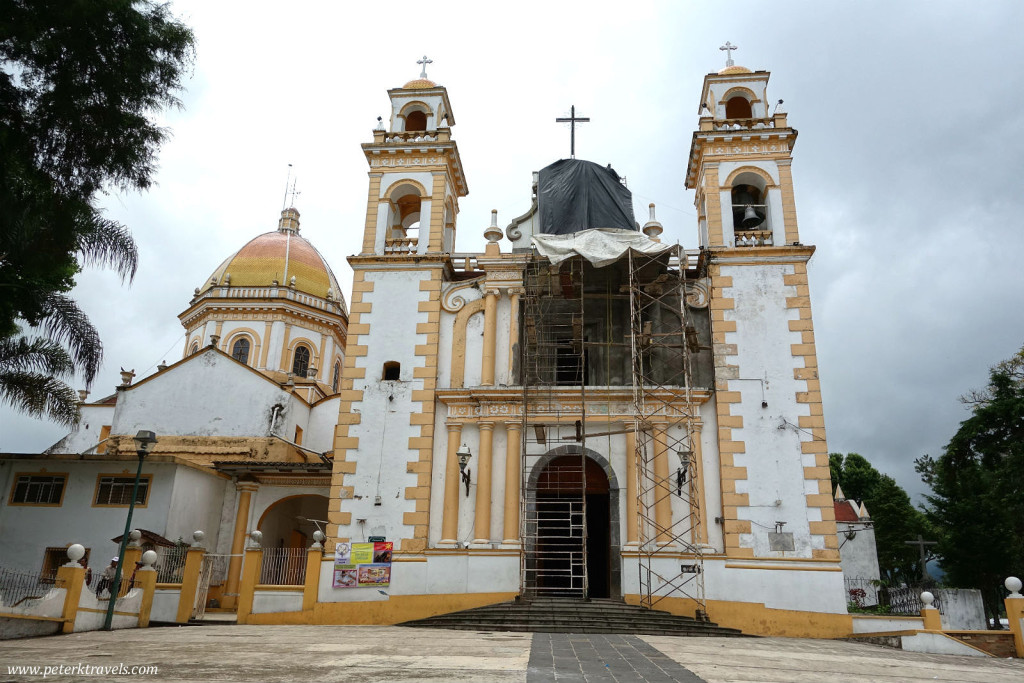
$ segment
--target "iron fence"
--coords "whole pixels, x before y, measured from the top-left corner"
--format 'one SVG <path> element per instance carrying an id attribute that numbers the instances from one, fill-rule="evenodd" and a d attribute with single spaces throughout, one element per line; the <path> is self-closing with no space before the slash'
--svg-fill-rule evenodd
<path id="1" fill-rule="evenodd" d="M 6 607 L 13 607 L 28 600 L 41 599 L 54 587 L 58 587 L 56 577 L 56 571 L 41 573 L 15 571 L 0 568 L 0 604 Z"/>
<path id="2" fill-rule="evenodd" d="M 184 568 L 189 546 L 185 545 L 166 547 L 158 547 L 156 551 L 158 556 L 155 568 L 157 572 L 157 583 L 172 583 L 179 584 L 183 581 Z"/>
<path id="3" fill-rule="evenodd" d="M 868 608 L 879 607 L 891 614 L 898 615 L 919 615 L 924 606 L 920 599 L 920 594 L 928 588 L 917 586 L 908 586 L 888 587 L 873 579 L 844 578 L 845 586 L 848 602 L 855 604 L 858 608 Z M 940 598 L 936 595 L 932 606 L 938 609 L 944 614 Z"/>
<path id="4" fill-rule="evenodd" d="M 271 548 L 263 550 L 261 571 L 259 584 L 268 585 L 303 585 L 305 581 L 306 562 L 308 554 L 306 548 Z"/>

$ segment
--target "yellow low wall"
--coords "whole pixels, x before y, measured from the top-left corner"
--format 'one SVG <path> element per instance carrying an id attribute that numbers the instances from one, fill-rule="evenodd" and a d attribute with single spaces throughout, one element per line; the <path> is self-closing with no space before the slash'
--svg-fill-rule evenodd
<path id="1" fill-rule="evenodd" d="M 367 602 L 316 602 L 312 609 L 299 612 L 247 614 L 243 624 L 297 624 L 320 625 L 363 624 L 390 625 L 512 600 L 516 597 L 517 592 L 502 593 L 474 593 L 468 594 L 392 596 L 387 600 Z"/>

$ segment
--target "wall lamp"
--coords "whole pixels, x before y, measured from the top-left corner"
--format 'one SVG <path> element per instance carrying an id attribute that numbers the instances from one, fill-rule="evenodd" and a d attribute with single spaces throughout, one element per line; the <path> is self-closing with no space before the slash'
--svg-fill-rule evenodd
<path id="1" fill-rule="evenodd" d="M 680 463 L 680 467 L 677 471 L 676 485 L 677 487 L 677 495 L 681 496 L 683 484 L 687 481 L 687 474 L 690 466 L 692 455 L 692 451 L 686 450 L 678 450 L 677 453 Z"/>
<path id="2" fill-rule="evenodd" d="M 465 484 L 467 497 L 470 495 L 471 471 L 467 466 L 472 456 L 470 449 L 465 443 L 457 453 L 458 462 L 463 483 Z"/>

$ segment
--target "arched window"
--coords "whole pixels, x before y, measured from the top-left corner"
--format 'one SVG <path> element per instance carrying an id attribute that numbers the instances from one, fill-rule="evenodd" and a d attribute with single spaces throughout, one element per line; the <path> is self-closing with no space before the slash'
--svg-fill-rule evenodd
<path id="1" fill-rule="evenodd" d="M 766 216 L 766 207 L 763 194 L 760 188 L 747 184 L 738 184 L 731 191 L 734 229 L 738 231 L 757 229 L 763 229 Z"/>
<path id="2" fill-rule="evenodd" d="M 310 359 L 310 351 L 305 345 L 299 345 L 295 348 L 292 371 L 295 375 L 301 377 L 306 377 L 308 371 Z"/>
<path id="3" fill-rule="evenodd" d="M 416 110 L 409 113 L 406 117 L 405 131 L 426 131 L 427 115 L 422 111 Z"/>
<path id="4" fill-rule="evenodd" d="M 250 350 L 250 343 L 248 339 L 244 338 L 240 338 L 233 344 L 232 351 L 232 357 L 236 360 L 244 364 L 247 364 Z"/>
<path id="5" fill-rule="evenodd" d="M 382 379 L 386 381 L 396 381 L 400 380 L 400 363 L 396 361 L 387 361 L 383 366 Z"/>
<path id="6" fill-rule="evenodd" d="M 337 393 L 339 389 L 341 365 L 340 362 L 336 362 L 334 366 L 332 380 L 332 390 Z"/>
<path id="7" fill-rule="evenodd" d="M 730 98 L 726 103 L 726 119 L 747 119 L 752 118 L 752 110 L 750 102 L 742 96 L 737 95 Z"/>
<path id="8" fill-rule="evenodd" d="M 194 343 L 191 348 L 189 354 L 190 355 L 192 355 L 198 353 L 199 349 L 199 347 L 198 343 Z"/>

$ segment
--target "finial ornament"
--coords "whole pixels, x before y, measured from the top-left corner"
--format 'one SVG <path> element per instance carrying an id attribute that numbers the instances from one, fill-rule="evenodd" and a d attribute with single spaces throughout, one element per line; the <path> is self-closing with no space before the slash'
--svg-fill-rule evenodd
<path id="1" fill-rule="evenodd" d="M 731 52 L 739 48 L 733 45 L 728 41 L 722 46 L 718 49 L 728 52 L 727 53 L 726 67 L 734 66 L 734 62 L 731 56 Z"/>
<path id="2" fill-rule="evenodd" d="M 426 79 L 428 78 L 426 70 L 426 66 L 434 61 L 429 59 L 425 54 L 421 60 L 417 60 L 417 64 L 423 65 L 422 66 L 420 77 L 422 79 Z"/>

